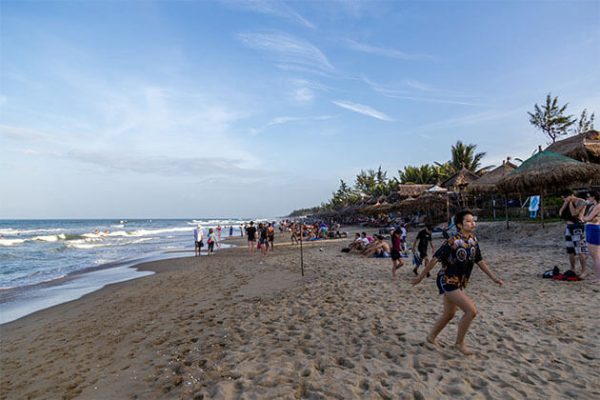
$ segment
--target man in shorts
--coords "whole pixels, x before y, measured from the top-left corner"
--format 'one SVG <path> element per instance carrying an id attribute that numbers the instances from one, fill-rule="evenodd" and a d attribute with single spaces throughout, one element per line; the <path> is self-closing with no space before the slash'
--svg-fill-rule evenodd
<path id="1" fill-rule="evenodd" d="M 559 210 L 559 214 L 562 219 L 566 220 L 565 241 L 566 251 L 568 255 L 570 264 L 570 268 L 574 273 L 576 269 L 576 258 L 578 258 L 581 266 L 581 275 L 586 274 L 586 264 L 587 244 L 585 240 L 585 226 L 582 219 L 586 206 L 586 202 L 583 198 L 576 197 L 572 191 L 566 191 L 561 194 L 563 200 L 563 204 Z"/>
<path id="2" fill-rule="evenodd" d="M 418 275 L 418 268 L 424 261 L 424 265 L 427 265 L 429 261 L 428 255 L 427 253 L 429 245 L 432 250 L 432 254 L 436 252 L 432 242 L 432 227 L 430 224 L 426 224 L 425 228 L 420 231 L 417 235 L 413 243 L 412 250 L 416 260 L 420 260 L 415 265 L 413 271 L 415 275 Z"/>
<path id="3" fill-rule="evenodd" d="M 248 241 L 249 254 L 254 254 L 256 250 L 256 228 L 253 221 L 252 220 L 246 228 L 246 232 Z"/>

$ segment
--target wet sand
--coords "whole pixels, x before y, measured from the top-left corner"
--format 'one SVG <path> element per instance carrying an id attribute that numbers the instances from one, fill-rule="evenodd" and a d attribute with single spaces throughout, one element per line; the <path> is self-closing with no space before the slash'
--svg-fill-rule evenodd
<path id="1" fill-rule="evenodd" d="M 568 262 L 562 246 L 562 225 L 554 224 L 543 230 L 529 224 L 513 224 L 509 232 L 500 224 L 480 224 L 479 235 L 484 257 L 506 283 L 499 289 L 476 267 L 467 291 L 480 310 L 465 340 L 477 354 L 466 358 L 452 348 L 460 313 L 439 336 L 440 346 L 430 345 L 424 340 L 442 307 L 433 276 L 414 288 L 410 283 L 413 268 L 402 267 L 396 281 L 390 280 L 390 259 L 367 259 L 339 252 L 350 240 L 304 243 L 305 277 L 300 276 L 299 248 L 285 245 L 266 256 L 248 256 L 246 248 L 229 249 L 211 257 L 171 259 L 142 265 L 159 274 L 110 286 L 75 301 L 44 310 L 1 326 L 1 399 L 48 398 L 115 399 L 146 398 L 184 399 L 377 398 L 435 399 L 440 398 L 503 399 L 538 398 L 543 399 L 600 398 L 600 287 L 587 280 L 580 282 L 557 282 L 541 279 L 540 273 L 556 265 L 565 270 Z"/>

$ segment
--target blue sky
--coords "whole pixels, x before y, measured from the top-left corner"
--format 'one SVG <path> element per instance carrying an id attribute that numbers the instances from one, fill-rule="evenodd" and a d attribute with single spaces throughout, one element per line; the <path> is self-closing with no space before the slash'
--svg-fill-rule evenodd
<path id="1" fill-rule="evenodd" d="M 328 199 L 342 179 L 352 182 L 359 170 L 381 166 L 394 176 L 405 166 L 448 160 L 451 146 L 458 140 L 479 145 L 477 150 L 487 152 L 485 164 L 498 164 L 507 156 L 526 158 L 546 138 L 529 125 L 527 113 L 551 91 L 577 115 L 583 108 L 600 113 L 600 1 L 460 2 L 391 2 L 157 1 L 1 1 L 0 6 L 0 218 L 261 217 L 283 215 L 295 208 L 312 206 Z"/>

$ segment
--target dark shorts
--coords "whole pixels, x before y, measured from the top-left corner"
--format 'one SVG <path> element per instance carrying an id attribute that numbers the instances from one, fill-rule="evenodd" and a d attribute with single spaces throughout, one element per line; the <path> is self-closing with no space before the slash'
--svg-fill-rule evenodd
<path id="1" fill-rule="evenodd" d="M 395 250 L 392 250 L 391 252 L 391 256 L 392 260 L 396 261 L 397 260 L 401 259 L 401 255 L 399 251 Z"/>
<path id="2" fill-rule="evenodd" d="M 578 255 L 583 253 L 587 253 L 587 244 L 585 238 L 585 225 L 578 223 L 576 224 L 568 224 L 565 231 L 565 242 L 566 250 L 567 254 L 573 254 Z"/>
<path id="3" fill-rule="evenodd" d="M 423 251 L 419 249 L 418 248 L 419 258 L 420 256 L 421 260 L 423 260 L 428 257 L 427 250 Z"/>
<path id="4" fill-rule="evenodd" d="M 447 278 L 445 275 L 441 274 L 437 276 L 436 281 L 437 286 L 439 291 L 439 294 L 443 294 L 456 290 L 460 289 L 462 288 L 458 285 L 452 284 L 446 282 Z"/>
<path id="5" fill-rule="evenodd" d="M 214 242 L 210 242 L 209 244 L 208 242 L 208 251 L 211 252 L 214 250 Z"/>
<path id="6" fill-rule="evenodd" d="M 261 245 L 266 244 L 267 244 L 267 239 L 265 238 L 261 238 L 260 237 L 259 242 Z"/>
<path id="7" fill-rule="evenodd" d="M 198 248 L 202 248 L 204 244 L 203 245 L 203 241 L 197 241 L 196 243 L 195 241 L 195 246 Z"/>

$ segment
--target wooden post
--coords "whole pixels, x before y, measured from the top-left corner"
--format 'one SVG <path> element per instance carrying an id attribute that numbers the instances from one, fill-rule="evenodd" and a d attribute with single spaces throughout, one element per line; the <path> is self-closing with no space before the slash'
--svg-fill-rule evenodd
<path id="1" fill-rule="evenodd" d="M 510 229 L 509 225 L 508 208 L 508 198 L 505 194 L 504 198 L 505 208 L 506 229 Z"/>
<path id="2" fill-rule="evenodd" d="M 300 246 L 301 264 L 301 273 L 302 277 L 304 277 L 304 273 L 303 254 L 303 222 L 300 226 Z"/>
<path id="3" fill-rule="evenodd" d="M 543 230 L 545 228 L 544 217 L 544 209 L 543 205 L 544 195 L 544 191 L 542 191 L 540 195 L 540 209 L 542 225 Z"/>

